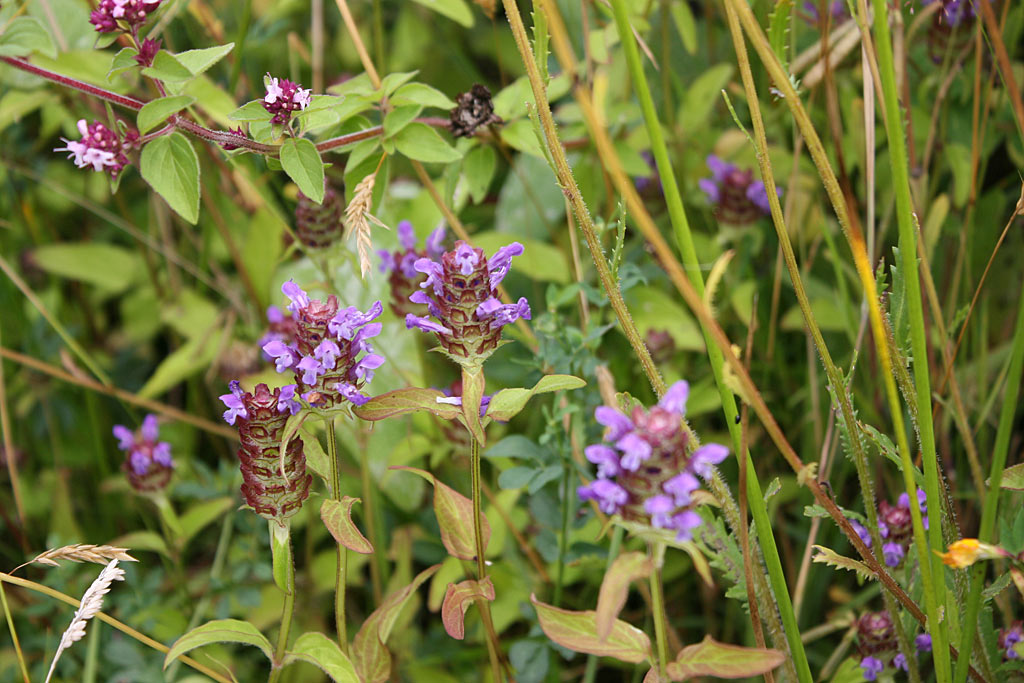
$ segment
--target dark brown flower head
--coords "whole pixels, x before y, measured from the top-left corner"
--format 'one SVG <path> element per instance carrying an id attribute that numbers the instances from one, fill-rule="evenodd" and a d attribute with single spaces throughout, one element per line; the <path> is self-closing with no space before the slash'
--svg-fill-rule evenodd
<path id="1" fill-rule="evenodd" d="M 471 137 L 479 127 L 498 124 L 502 123 L 502 119 L 495 114 L 491 94 L 488 88 L 481 84 L 475 84 L 470 91 L 458 95 L 456 108 L 450 112 L 450 129 L 454 137 Z"/>
<path id="2" fill-rule="evenodd" d="M 295 212 L 295 232 L 299 240 L 309 248 L 320 249 L 327 247 L 339 240 L 342 234 L 342 219 L 344 212 L 344 186 L 338 192 L 325 178 L 325 193 L 322 203 L 318 205 L 300 191 Z"/>
<path id="3" fill-rule="evenodd" d="M 258 384 L 252 393 L 242 391 L 238 382 L 230 382 L 231 393 L 220 397 L 229 410 L 224 414 L 229 423 L 239 425 L 240 447 L 237 452 L 243 479 L 241 491 L 247 505 L 263 517 L 282 521 L 298 512 L 309 493 L 312 477 L 306 470 L 306 462 L 301 439 L 293 438 L 285 450 L 282 467 L 280 447 L 285 425 L 290 415 L 295 388 L 291 386 L 271 392 L 266 384 Z"/>
<path id="4" fill-rule="evenodd" d="M 894 650 L 898 647 L 891 617 L 886 611 L 864 613 L 857 623 L 858 649 L 862 656 L 867 656 Z"/>

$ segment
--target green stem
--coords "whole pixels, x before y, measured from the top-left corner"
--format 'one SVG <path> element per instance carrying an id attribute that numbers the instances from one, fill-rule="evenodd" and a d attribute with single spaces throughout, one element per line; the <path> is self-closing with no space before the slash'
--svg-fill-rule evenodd
<path id="1" fill-rule="evenodd" d="M 665 610 L 662 579 L 662 571 L 661 564 L 665 549 L 652 548 L 651 551 L 656 567 L 649 577 L 653 618 L 655 626 L 656 642 L 658 661 L 659 681 L 667 680 L 668 649 L 666 630 L 667 615 Z"/>
<path id="2" fill-rule="evenodd" d="M 570 483 L 571 477 L 570 466 L 568 458 L 563 458 L 563 473 L 561 485 L 562 491 L 562 525 L 559 545 L 557 573 L 553 596 L 553 605 L 560 608 L 563 590 L 565 558 L 568 542 L 570 519 L 572 507 L 570 503 L 571 488 Z"/>
<path id="3" fill-rule="evenodd" d="M 1005 465 L 1024 372 L 1024 294 L 1019 299 L 1016 327 L 1011 345 L 1011 358 L 993 452 L 988 489 L 985 496 L 978 536 L 979 541 L 989 542 L 993 535 L 1001 489 L 1001 479 Z M 979 563 L 972 567 L 965 619 L 963 623 L 959 658 L 956 667 L 954 680 L 960 683 L 966 680 L 970 659 L 969 655 L 977 627 L 986 563 Z"/>
<path id="4" fill-rule="evenodd" d="M 271 672 L 267 683 L 276 683 L 279 679 L 283 670 L 283 662 L 286 651 L 293 617 L 295 596 L 295 585 L 294 560 L 291 547 L 290 526 L 286 520 L 282 527 L 277 521 L 271 520 L 269 524 L 270 528 L 272 548 L 278 547 L 286 554 L 284 559 L 286 571 L 285 575 L 284 602 L 280 629 Z M 275 557 L 275 564 L 281 560 Z"/>
<path id="5" fill-rule="evenodd" d="M 378 534 L 378 517 L 369 460 L 365 442 L 360 430 L 361 469 L 360 467 L 362 499 L 366 510 L 365 520 L 367 529 L 374 551 L 373 560 L 370 564 L 372 586 L 375 603 L 379 605 L 383 597 L 384 577 L 386 573 L 385 558 L 386 551 L 382 540 Z M 332 429 L 330 439 L 334 438 Z"/>
<path id="6" fill-rule="evenodd" d="M 24 683 L 30 683 L 30 678 L 27 669 L 24 656 L 13 620 L 13 615 L 10 611 L 2 581 L 0 581 L 0 599 L 3 609 L 23 678 Z"/>
<path id="7" fill-rule="evenodd" d="M 623 526 L 614 525 L 608 551 L 606 562 L 605 573 L 610 568 L 618 555 L 624 533 Z M 585 672 L 583 679 L 583 683 L 594 683 L 596 678 L 597 668 L 600 658 L 598 655 L 588 655 Z"/>
<path id="8" fill-rule="evenodd" d="M 342 651 L 347 654 L 348 648 L 345 607 L 345 596 L 347 576 L 347 549 L 339 543 L 337 547 L 335 593 L 335 611 L 337 638 Z M 339 501 L 341 484 L 337 450 L 337 445 L 333 419 L 324 417 L 324 423 L 327 439 L 327 447 L 330 470 L 331 488 L 331 498 Z"/>
<path id="9" fill-rule="evenodd" d="M 733 392 L 725 384 L 723 375 L 724 357 L 712 338 L 709 330 L 702 325 L 709 360 L 719 392 L 737 457 L 746 459 L 748 504 L 755 523 L 755 530 L 762 547 L 771 585 L 778 603 L 787 639 L 801 683 L 811 683 L 812 679 L 780 559 L 774 539 L 768 514 L 749 452 L 743 454 L 741 431 L 735 420 L 738 413 Z M 700 265 L 661 127 L 623 0 L 611 0 L 616 24 L 631 77 L 640 103 L 651 144 L 651 149 L 661 178 L 670 218 L 687 275 L 697 293 L 702 296 L 704 292 L 704 284 L 700 269 Z"/>
<path id="10" fill-rule="evenodd" d="M 884 0 L 873 0 L 876 47 L 886 116 L 885 121 L 897 209 L 900 253 L 910 327 L 919 432 L 928 509 L 932 511 L 927 537 L 916 501 L 916 487 L 912 475 L 909 448 L 901 446 L 905 487 L 910 500 L 915 543 L 918 550 L 926 606 L 933 643 L 933 653 L 937 682 L 945 683 L 951 680 L 947 625 L 938 611 L 945 606 L 945 582 L 941 559 L 928 550 L 943 548 L 938 466 L 934 439 L 927 343 L 918 269 L 914 212 L 910 189 L 903 114 L 898 99 L 894 62 L 889 29 L 888 5 Z M 900 420 L 894 419 L 897 436 L 904 443 L 907 438 Z M 969 662 L 969 650 L 961 658 Z"/>
<path id="11" fill-rule="evenodd" d="M 471 435 L 471 490 L 473 514 L 474 536 L 477 571 L 477 581 L 483 581 L 486 577 L 486 569 L 485 550 L 483 540 L 481 502 L 482 495 L 481 486 L 481 458 L 480 445 L 477 439 Z M 500 683 L 502 679 L 499 658 L 500 648 L 497 635 L 491 617 L 489 601 L 481 598 L 476 601 L 487 635 L 487 642 L 490 664 L 494 683 Z"/>

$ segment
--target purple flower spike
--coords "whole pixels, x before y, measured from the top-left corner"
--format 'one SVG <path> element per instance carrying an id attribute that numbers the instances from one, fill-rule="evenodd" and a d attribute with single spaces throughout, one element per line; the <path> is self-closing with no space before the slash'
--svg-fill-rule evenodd
<path id="1" fill-rule="evenodd" d="M 230 425 L 234 425 L 237 418 L 247 419 L 248 415 L 242 399 L 244 394 L 241 389 L 240 384 L 236 379 L 228 383 L 231 393 L 219 396 L 219 398 L 225 405 L 228 409 L 223 416 L 225 421 Z"/>
<path id="2" fill-rule="evenodd" d="M 297 84 L 287 79 L 279 79 L 267 73 L 264 80 L 266 90 L 266 94 L 263 100 L 263 109 L 274 115 L 271 122 L 282 125 L 288 123 L 292 112 L 306 109 L 311 103 L 311 90 L 303 89 Z"/>
<path id="3" fill-rule="evenodd" d="M 588 461 L 594 464 L 598 465 L 598 477 L 604 479 L 611 478 L 619 475 L 622 471 L 616 451 L 610 447 L 602 444 L 596 444 L 587 447 L 583 450 Z"/>
<path id="4" fill-rule="evenodd" d="M 880 660 L 870 656 L 862 658 L 860 665 L 863 671 L 863 675 L 866 680 L 871 681 L 876 680 L 878 674 L 884 670 L 884 665 Z"/>
<path id="5" fill-rule="evenodd" d="M 78 142 L 61 138 L 66 146 L 52 151 L 67 152 L 78 168 L 87 168 L 91 166 L 97 172 L 107 170 L 114 178 L 130 161 L 125 153 L 138 145 L 139 137 L 137 131 L 130 129 L 122 137 L 102 123 L 97 121 L 88 125 L 84 119 L 78 121 L 77 128 L 82 137 Z"/>
<path id="6" fill-rule="evenodd" d="M 595 418 L 598 423 L 609 428 L 609 432 L 606 437 L 608 441 L 616 442 L 623 436 L 634 429 L 634 425 L 631 420 L 616 409 L 605 406 L 600 406 L 595 411 Z"/>
<path id="7" fill-rule="evenodd" d="M 690 466 L 693 471 L 704 479 L 710 478 L 712 471 L 712 466 L 720 463 L 728 456 L 729 450 L 724 446 L 718 444 L 711 443 L 698 448 L 691 457 Z"/>
<path id="8" fill-rule="evenodd" d="M 162 490 L 170 480 L 174 464 L 169 443 L 156 441 L 159 437 L 159 422 L 156 415 L 150 414 L 144 418 L 141 426 L 136 433 L 121 425 L 116 425 L 113 429 L 113 434 L 119 441 L 118 448 L 127 452 L 127 457 L 121 467 L 133 489 L 141 493 Z"/>
<path id="9" fill-rule="evenodd" d="M 658 405 L 662 408 L 681 417 L 685 415 L 686 403 L 688 399 L 689 389 L 688 383 L 683 379 L 674 383 L 666 392 L 660 401 Z"/>
<path id="10" fill-rule="evenodd" d="M 707 164 L 712 173 L 712 177 L 699 180 L 699 187 L 704 191 L 713 207 L 716 216 L 724 222 L 736 225 L 750 224 L 761 216 L 770 213 L 770 206 L 763 182 L 754 180 L 752 170 L 740 170 L 734 165 L 726 162 L 713 155 L 707 158 Z M 781 190 L 776 188 L 777 195 L 781 196 Z"/>

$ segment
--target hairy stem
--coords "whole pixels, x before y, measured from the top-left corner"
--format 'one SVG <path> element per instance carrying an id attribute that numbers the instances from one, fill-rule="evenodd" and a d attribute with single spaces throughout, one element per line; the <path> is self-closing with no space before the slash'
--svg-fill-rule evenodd
<path id="1" fill-rule="evenodd" d="M 347 549 L 338 542 L 337 547 L 335 587 L 335 613 L 337 637 L 341 651 L 347 654 L 348 648 L 345 608 L 345 598 L 347 575 Z M 327 452 L 330 468 L 331 490 L 330 494 L 333 500 L 340 500 L 340 493 L 341 483 L 338 459 L 336 436 L 333 419 L 324 417 L 324 421 L 327 443 Z"/>
<path id="2" fill-rule="evenodd" d="M 272 547 L 286 554 L 283 559 L 286 571 L 285 575 L 284 600 L 281 623 L 270 675 L 267 683 L 276 683 L 280 678 L 283 668 L 283 662 L 287 647 L 294 612 L 295 590 L 295 582 L 294 559 L 291 546 L 290 525 L 287 521 L 282 525 L 272 519 L 269 523 Z M 275 565 L 280 562 L 281 558 L 275 558 Z"/>

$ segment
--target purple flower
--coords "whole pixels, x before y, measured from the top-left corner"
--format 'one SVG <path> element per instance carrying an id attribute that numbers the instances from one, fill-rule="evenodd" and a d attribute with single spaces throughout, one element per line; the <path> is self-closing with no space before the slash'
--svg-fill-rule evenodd
<path id="1" fill-rule="evenodd" d="M 705 479 L 710 478 L 712 471 L 712 466 L 721 463 L 728 455 L 729 452 L 727 447 L 717 444 L 711 443 L 698 448 L 691 456 L 690 465 L 691 469 L 698 475 Z"/>
<path id="2" fill-rule="evenodd" d="M 327 330 L 339 340 L 352 340 L 356 336 L 358 328 L 367 325 L 381 315 L 383 311 L 383 304 L 378 300 L 365 313 L 351 306 L 338 312 L 330 321 Z M 365 336 L 376 336 L 382 327 L 378 324 L 374 333 Z"/>
<path id="3" fill-rule="evenodd" d="M 598 465 L 598 477 L 604 479 L 615 477 L 623 471 L 620 465 L 619 458 L 615 450 L 608 446 L 601 444 L 596 444 L 585 447 L 584 452 L 587 460 L 594 464 Z"/>
<path id="4" fill-rule="evenodd" d="M 693 535 L 693 530 L 699 527 L 703 523 L 699 515 L 694 510 L 687 509 L 682 512 L 674 516 L 672 520 L 672 527 L 677 530 L 677 541 L 688 541 L 692 539 Z"/>
<path id="5" fill-rule="evenodd" d="M 868 548 L 872 548 L 872 541 L 870 533 L 868 529 L 858 521 L 853 519 L 849 519 L 851 525 L 861 540 Z"/>
<path id="6" fill-rule="evenodd" d="M 886 565 L 894 568 L 900 565 L 905 555 L 905 550 L 903 546 L 897 543 L 890 542 L 883 545 L 883 554 Z"/>
<path id="7" fill-rule="evenodd" d="M 397 229 L 400 244 L 407 250 L 413 250 L 416 246 L 416 238 L 412 224 L 407 219 L 399 222 Z"/>
<path id="8" fill-rule="evenodd" d="M 600 406 L 595 411 L 595 418 L 598 423 L 610 429 L 605 439 L 613 442 L 619 439 L 628 432 L 634 430 L 634 424 L 630 419 L 617 410 L 613 408 L 605 406 Z"/>
<path id="9" fill-rule="evenodd" d="M 443 242 L 446 236 L 446 228 L 442 225 L 431 232 L 426 241 L 426 248 L 428 255 L 432 258 L 439 258 L 444 252 Z"/>
<path id="10" fill-rule="evenodd" d="M 512 257 L 520 255 L 524 252 L 524 246 L 516 241 L 506 246 L 500 248 L 488 261 L 488 268 L 490 285 L 493 290 L 503 281 L 510 267 Z"/>
<path id="11" fill-rule="evenodd" d="M 502 305 L 496 298 L 492 297 L 477 307 L 476 313 L 479 320 L 490 320 L 490 329 L 498 329 L 521 318 L 527 320 L 531 319 L 531 311 L 527 300 L 521 297 L 516 304 Z"/>
<path id="12" fill-rule="evenodd" d="M 122 468 L 133 488 L 139 492 L 149 492 L 163 489 L 169 481 L 174 464 L 169 443 L 157 441 L 159 437 L 159 422 L 156 415 L 149 414 L 144 419 L 138 431 L 133 432 L 123 425 L 115 425 L 112 431 L 119 442 L 118 449 L 126 451 L 127 457 Z"/>
<path id="13" fill-rule="evenodd" d="M 651 456 L 652 452 L 652 448 L 650 444 L 640 436 L 632 432 L 625 435 L 620 439 L 615 442 L 616 447 L 623 452 L 623 456 L 621 460 L 621 465 L 624 470 L 634 472 L 638 470 L 642 462 L 648 460 Z"/>
<path id="14" fill-rule="evenodd" d="M 931 652 L 932 648 L 932 640 L 930 635 L 926 633 L 922 633 L 915 637 L 915 643 L 916 647 L 919 652 Z"/>
<path id="15" fill-rule="evenodd" d="M 272 123 L 285 125 L 289 120 L 292 112 L 305 109 L 311 104 L 311 90 L 303 89 L 297 84 L 287 79 L 272 78 L 268 72 L 264 79 L 266 93 L 263 99 L 263 106 L 269 113 L 273 114 Z"/>
<path id="16" fill-rule="evenodd" d="M 866 656 L 861 661 L 860 666 L 863 670 L 863 675 L 866 680 L 871 681 L 876 680 L 878 674 L 885 669 L 884 665 L 880 660 L 870 656 Z"/>
<path id="17" fill-rule="evenodd" d="M 625 489 L 612 481 L 605 479 L 598 479 L 585 486 L 578 488 L 577 493 L 581 500 L 595 500 L 598 504 L 600 510 L 606 514 L 615 514 L 621 506 L 625 505 L 629 499 L 629 495 Z"/>
<path id="18" fill-rule="evenodd" d="M 337 359 L 341 352 L 337 344 L 333 340 L 325 339 L 314 349 L 314 357 L 318 360 L 325 369 L 334 369 Z"/>
<path id="19" fill-rule="evenodd" d="M 281 387 L 278 401 L 277 410 L 282 413 L 287 411 L 292 415 L 297 414 L 302 408 L 301 403 L 295 399 L 297 387 L 294 383 Z"/>
<path id="20" fill-rule="evenodd" d="M 381 366 L 385 362 L 385 358 L 379 354 L 368 354 L 358 361 L 351 372 L 353 379 L 359 379 L 367 382 L 372 381 L 374 375 L 374 371 Z"/>
<path id="21" fill-rule="evenodd" d="M 160 0 L 100 0 L 96 9 L 91 12 L 89 20 L 99 33 L 107 33 L 119 30 L 135 30 L 144 23 L 147 17 L 159 8 Z"/>
<path id="22" fill-rule="evenodd" d="M 406 315 L 406 326 L 408 330 L 414 327 L 426 332 L 433 332 L 439 334 L 451 335 L 453 331 L 448 328 L 427 318 L 418 316 L 411 313 Z"/>
<path id="23" fill-rule="evenodd" d="M 754 180 L 752 170 L 741 171 L 734 165 L 711 155 L 705 160 L 713 176 L 699 180 L 699 187 L 704 191 L 713 207 L 716 215 L 724 222 L 737 225 L 747 224 L 755 221 L 759 216 L 770 213 L 770 206 L 763 182 Z M 777 195 L 781 197 L 781 189 L 776 188 Z"/>
<path id="24" fill-rule="evenodd" d="M 684 471 L 671 478 L 662 485 L 662 489 L 667 493 L 672 495 L 677 506 L 687 506 L 691 501 L 691 494 L 696 490 L 700 488 L 700 482 L 694 475 L 687 471 Z"/>
<path id="25" fill-rule="evenodd" d="M 360 406 L 369 401 L 369 397 L 359 391 L 354 385 L 347 383 L 339 383 L 337 388 L 341 395 L 343 396 L 356 406 Z"/>
<path id="26" fill-rule="evenodd" d="M 325 374 L 326 368 L 315 357 L 309 356 L 304 356 L 296 366 L 296 369 L 302 372 L 302 382 L 311 386 L 316 385 L 319 376 Z"/>
<path id="27" fill-rule="evenodd" d="M 272 305 L 267 308 L 266 313 L 267 320 L 272 324 L 280 324 L 285 322 L 285 316 L 282 310 L 278 306 Z"/>
<path id="28" fill-rule="evenodd" d="M 474 248 L 465 242 L 461 242 L 456 245 L 454 260 L 462 275 L 470 275 L 479 263 L 480 256 Z"/>
<path id="29" fill-rule="evenodd" d="M 84 118 L 77 122 L 78 131 L 83 137 L 78 141 L 72 141 L 61 137 L 66 146 L 52 150 L 58 152 L 67 152 L 78 168 L 92 167 L 97 172 L 107 170 L 114 178 L 129 162 L 126 152 L 137 144 L 139 138 L 137 131 L 129 130 L 123 138 L 99 121 L 87 125 Z"/>
<path id="30" fill-rule="evenodd" d="M 138 54 L 133 59 L 142 67 L 148 67 L 152 65 L 156 55 L 160 48 L 162 41 L 147 38 L 142 41 Z"/>
<path id="31" fill-rule="evenodd" d="M 275 361 L 277 372 L 282 373 L 296 366 L 299 361 L 299 355 L 297 347 L 293 344 L 287 344 L 277 338 L 263 345 L 262 349 L 269 357 Z"/>
<path id="32" fill-rule="evenodd" d="M 998 645 L 1004 652 L 1003 657 L 1008 660 L 1016 660 L 1021 658 L 1020 654 L 1015 646 L 1024 639 L 1024 622 L 1019 620 L 1013 622 L 1008 628 L 1000 629 L 998 640 Z"/>
<path id="33" fill-rule="evenodd" d="M 127 451 L 134 445 L 134 436 L 133 432 L 123 425 L 115 425 L 113 428 L 113 435 L 119 439 L 118 449 Z"/>
<path id="34" fill-rule="evenodd" d="M 908 671 L 908 666 L 906 658 L 903 653 L 897 653 L 893 659 L 891 663 L 894 668 L 898 670 Z"/>
<path id="35" fill-rule="evenodd" d="M 247 419 L 248 415 L 243 400 L 244 393 L 241 389 L 240 384 L 237 380 L 233 380 L 229 383 L 230 393 L 218 397 L 225 405 L 228 409 L 223 415 L 224 420 L 230 425 L 234 425 L 237 418 Z"/>
<path id="36" fill-rule="evenodd" d="M 656 528 L 667 528 L 673 525 L 673 521 L 670 516 L 676 507 L 675 502 L 668 495 L 657 495 L 649 498 L 644 502 L 644 509 L 651 517 L 651 525 Z"/>
<path id="37" fill-rule="evenodd" d="M 306 292 L 293 281 L 290 279 L 281 286 L 282 292 L 289 298 L 290 302 L 287 308 L 293 315 L 297 315 L 310 304 L 310 300 Z"/>
<path id="38" fill-rule="evenodd" d="M 676 382 L 668 389 L 659 402 L 659 406 L 667 411 L 675 414 L 681 417 L 685 415 L 686 404 L 688 399 L 689 389 L 688 381 L 681 380 Z"/>

